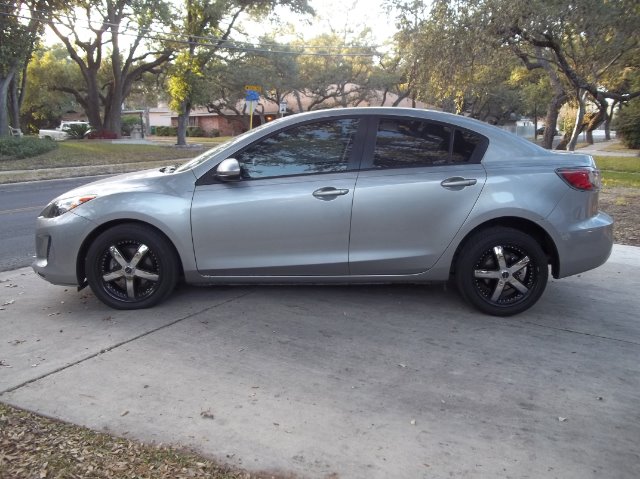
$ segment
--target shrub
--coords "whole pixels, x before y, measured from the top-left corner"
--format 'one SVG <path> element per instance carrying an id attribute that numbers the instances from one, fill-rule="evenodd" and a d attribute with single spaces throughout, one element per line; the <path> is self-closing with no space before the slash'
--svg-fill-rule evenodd
<path id="1" fill-rule="evenodd" d="M 213 138 L 214 137 L 219 137 L 220 135 L 220 131 L 217 129 L 213 129 L 208 132 L 208 136 Z"/>
<path id="2" fill-rule="evenodd" d="M 205 131 L 201 128 L 197 126 L 189 126 L 188 128 L 187 126 L 186 136 L 189 137 L 202 137 L 206 136 L 206 135 Z"/>
<path id="3" fill-rule="evenodd" d="M 19 138 L 13 137 L 8 138 L 0 138 L 0 160 L 8 160 L 28 158 L 42 154 L 57 148 L 58 144 L 54 141 L 50 139 L 41 139 L 34 137 L 23 137 Z"/>
<path id="4" fill-rule="evenodd" d="M 62 130 L 67 133 L 71 139 L 82 139 L 86 136 L 90 129 L 90 127 L 88 124 L 80 123 L 71 123 Z"/>
<path id="5" fill-rule="evenodd" d="M 614 125 L 618 136 L 622 138 L 622 142 L 629 148 L 640 148 L 640 100 L 635 100 L 620 109 Z"/>
<path id="6" fill-rule="evenodd" d="M 93 131 L 88 134 L 88 138 L 91 139 L 117 139 L 117 135 L 115 132 L 108 130 L 104 129 L 106 130 Z"/>
<path id="7" fill-rule="evenodd" d="M 130 116 L 123 116 L 121 119 L 121 134 L 124 136 L 130 136 L 132 131 L 135 126 L 140 126 L 140 119 L 138 116 L 134 116 L 128 115 Z"/>
<path id="8" fill-rule="evenodd" d="M 156 134 L 159 136 L 176 136 L 177 134 L 177 128 L 172 126 L 157 126 L 156 129 Z"/>

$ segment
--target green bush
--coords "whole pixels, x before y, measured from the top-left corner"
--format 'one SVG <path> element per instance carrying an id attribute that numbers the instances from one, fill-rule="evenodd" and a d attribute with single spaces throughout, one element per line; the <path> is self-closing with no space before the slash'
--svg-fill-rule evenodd
<path id="1" fill-rule="evenodd" d="M 202 137 L 206 136 L 206 135 L 205 131 L 201 128 L 197 126 L 189 126 L 187 127 L 186 136 L 189 137 Z"/>
<path id="2" fill-rule="evenodd" d="M 88 124 L 80 123 L 72 123 L 63 128 L 63 131 L 67 133 L 71 139 L 83 139 L 87 134 L 91 128 Z"/>
<path id="3" fill-rule="evenodd" d="M 24 137 L 20 138 L 12 137 L 7 138 L 0 138 L 0 160 L 10 160 L 28 158 L 51 151 L 57 148 L 58 144 L 54 141 L 50 139 L 41 139 L 34 137 Z"/>
<path id="4" fill-rule="evenodd" d="M 140 121 L 140 116 L 134 116 L 128 115 L 130 116 L 125 116 L 121 117 L 121 134 L 124 136 L 130 136 L 132 131 L 135 126 L 141 126 Z"/>
<path id="5" fill-rule="evenodd" d="M 622 142 L 629 148 L 640 148 L 640 100 L 636 99 L 620 109 L 613 126 L 617 132 L 617 136 L 622 138 Z"/>
<path id="6" fill-rule="evenodd" d="M 220 131 L 217 129 L 213 129 L 208 132 L 208 136 L 213 138 L 215 137 L 219 137 L 220 135 Z"/>
<path id="7" fill-rule="evenodd" d="M 177 134 L 177 128 L 172 126 L 157 126 L 156 129 L 156 135 L 161 136 L 176 136 Z"/>

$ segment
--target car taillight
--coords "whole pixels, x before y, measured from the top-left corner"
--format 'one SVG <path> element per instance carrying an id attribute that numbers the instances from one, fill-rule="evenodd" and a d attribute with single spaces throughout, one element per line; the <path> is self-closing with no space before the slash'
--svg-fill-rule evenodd
<path id="1" fill-rule="evenodd" d="M 600 189 L 601 185 L 600 171 L 596 169 L 587 167 L 579 167 L 577 168 L 561 168 L 556 170 L 556 172 L 567 184 L 573 188 L 584 191 L 596 191 Z"/>

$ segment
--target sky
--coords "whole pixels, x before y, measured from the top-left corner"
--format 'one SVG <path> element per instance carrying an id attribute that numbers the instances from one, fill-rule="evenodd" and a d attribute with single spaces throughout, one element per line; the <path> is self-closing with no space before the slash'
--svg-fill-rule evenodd
<path id="1" fill-rule="evenodd" d="M 267 32 L 272 32 L 278 24 L 282 26 L 288 25 L 295 33 L 289 36 L 283 35 L 276 38 L 280 42 L 286 42 L 301 37 L 306 41 L 323 33 L 334 32 L 354 36 L 366 27 L 371 28 L 372 41 L 377 45 L 382 45 L 389 40 L 395 32 L 394 19 L 385 12 L 381 0 L 308 0 L 316 13 L 315 17 L 293 14 L 285 8 L 278 8 L 270 17 L 276 24 L 266 21 L 259 22 L 243 20 L 243 28 L 246 34 L 246 38 L 235 38 L 247 41 L 255 41 Z M 51 45 L 60 41 L 48 28 L 45 35 L 45 43 Z M 121 40 L 126 44 L 126 34 Z"/>
<path id="2" fill-rule="evenodd" d="M 392 37 L 396 30 L 394 19 L 386 14 L 381 1 L 377 0 L 309 0 L 316 13 L 316 17 L 295 15 L 282 8 L 277 9 L 272 17 L 276 17 L 281 24 L 290 24 L 295 28 L 296 34 L 307 40 L 323 33 L 334 31 L 341 33 L 350 31 L 356 34 L 366 27 L 370 27 L 374 41 L 378 44 L 383 44 Z M 273 27 L 267 23 L 245 22 L 246 30 L 251 39 L 259 37 Z"/>

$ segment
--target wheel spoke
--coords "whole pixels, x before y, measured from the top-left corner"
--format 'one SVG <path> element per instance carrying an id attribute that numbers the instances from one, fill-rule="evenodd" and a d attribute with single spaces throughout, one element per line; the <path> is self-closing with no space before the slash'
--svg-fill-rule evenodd
<path id="1" fill-rule="evenodd" d="M 130 262 L 130 267 L 135 268 L 144 255 L 149 251 L 149 249 L 146 245 L 142 244 L 141 244 L 133 257 Z"/>
<path id="2" fill-rule="evenodd" d="M 124 271 L 123 269 L 119 269 L 119 270 L 103 275 L 103 281 L 108 282 L 110 282 L 118 279 L 123 277 L 124 275 Z"/>
<path id="3" fill-rule="evenodd" d="M 136 299 L 135 298 L 134 277 L 129 277 L 131 278 L 126 278 L 126 282 L 127 294 L 128 298 L 132 299 Z"/>
<path id="4" fill-rule="evenodd" d="M 500 280 L 496 283 L 496 286 L 493 293 L 493 294 L 491 298 L 491 301 L 496 302 L 500 299 L 506 283 L 504 281 Z"/>
<path id="5" fill-rule="evenodd" d="M 127 267 L 127 262 L 124 258 L 123 256 L 115 245 L 113 245 L 109 247 L 109 251 L 114 260 L 123 268 Z"/>
<path id="6" fill-rule="evenodd" d="M 155 282 L 159 281 L 159 275 L 154 273 L 149 272 L 142 270 L 136 269 L 134 273 L 134 276 L 143 279 Z"/>
<path id="7" fill-rule="evenodd" d="M 501 277 L 501 272 L 496 270 L 474 270 L 474 277 L 480 279 L 500 279 Z"/>
<path id="8" fill-rule="evenodd" d="M 507 282 L 521 293 L 524 294 L 528 292 L 529 290 L 527 287 L 514 277 L 511 277 Z"/>
<path id="9" fill-rule="evenodd" d="M 524 256 L 521 260 L 514 264 L 509 268 L 508 269 L 509 273 L 512 275 L 516 273 L 522 269 L 528 266 L 530 262 L 530 260 L 528 256 Z"/>
<path id="10" fill-rule="evenodd" d="M 506 270 L 507 268 L 506 260 L 505 260 L 503 248 L 502 246 L 495 246 L 493 249 L 494 254 L 498 262 L 498 269 L 501 270 Z"/>

